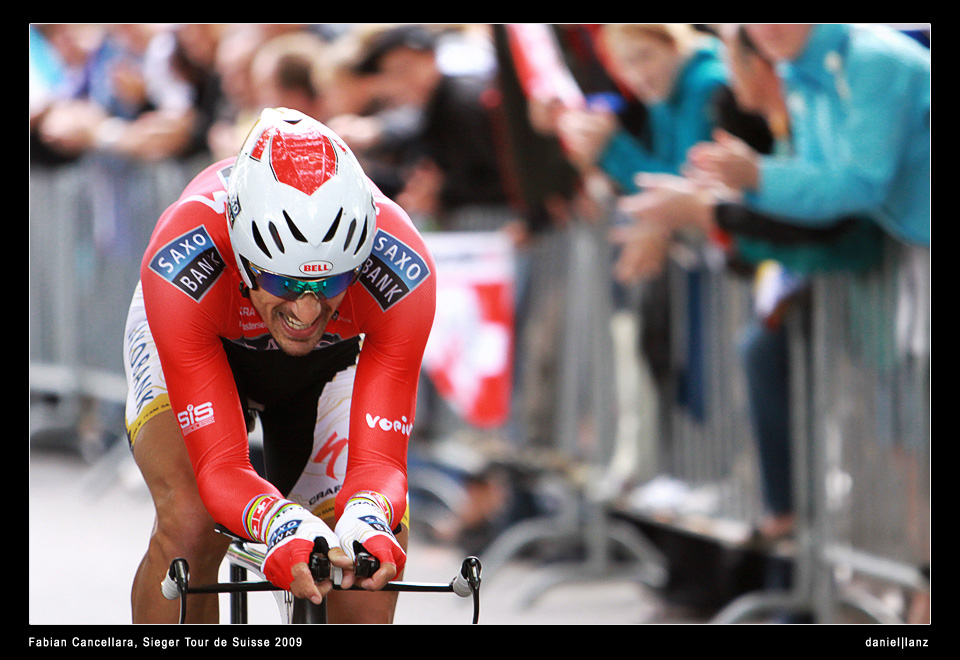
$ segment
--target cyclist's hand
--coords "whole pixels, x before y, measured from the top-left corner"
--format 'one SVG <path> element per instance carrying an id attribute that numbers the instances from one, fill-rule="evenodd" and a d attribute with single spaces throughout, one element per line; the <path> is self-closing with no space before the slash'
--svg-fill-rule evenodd
<path id="1" fill-rule="evenodd" d="M 378 503 L 384 499 L 380 495 L 372 494 L 358 493 L 348 501 L 335 529 L 342 549 L 349 555 L 352 563 L 355 556 L 356 543 L 380 561 L 380 568 L 372 577 L 361 579 L 358 583 L 360 587 L 370 590 L 379 590 L 404 569 L 406 555 L 390 529 L 387 515 Z"/>
<path id="2" fill-rule="evenodd" d="M 295 596 L 309 599 L 318 605 L 333 586 L 328 579 L 316 585 L 309 569 L 309 557 L 314 548 L 314 540 L 319 537 L 323 539 L 329 549 L 327 555 L 333 565 L 352 570 L 352 558 L 340 548 L 338 538 L 324 522 L 299 505 L 288 502 L 282 502 L 276 513 L 271 512 L 270 523 L 266 534 L 267 552 L 262 566 L 265 577 L 276 586 L 290 591 Z M 348 586 L 352 579 L 352 573 L 344 581 Z"/>

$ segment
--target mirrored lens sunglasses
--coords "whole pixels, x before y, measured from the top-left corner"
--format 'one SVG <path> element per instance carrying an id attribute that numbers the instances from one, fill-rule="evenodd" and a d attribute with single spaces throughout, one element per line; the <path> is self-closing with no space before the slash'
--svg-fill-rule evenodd
<path id="1" fill-rule="evenodd" d="M 290 301 L 295 301 L 306 293 L 312 293 L 320 299 L 327 299 L 336 297 L 345 291 L 358 279 L 360 267 L 354 270 L 320 279 L 299 279 L 276 274 L 258 267 L 250 263 L 249 267 L 255 278 L 257 286 L 273 296 Z"/>

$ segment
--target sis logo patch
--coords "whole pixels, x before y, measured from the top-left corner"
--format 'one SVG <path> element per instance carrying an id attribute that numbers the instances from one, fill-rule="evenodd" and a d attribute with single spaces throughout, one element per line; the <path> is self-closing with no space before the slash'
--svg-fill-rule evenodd
<path id="1" fill-rule="evenodd" d="M 364 264 L 361 271 L 360 280 L 364 286 L 373 296 L 384 312 L 398 302 L 421 284 L 430 274 L 430 270 L 422 257 L 399 239 L 380 229 L 375 236 L 373 250 L 370 256 Z"/>
<path id="2" fill-rule="evenodd" d="M 196 301 L 200 301 L 223 271 L 225 267 L 224 262 L 204 226 L 200 226 L 187 232 L 176 238 L 158 250 L 150 262 L 150 268 L 155 272 Z"/>

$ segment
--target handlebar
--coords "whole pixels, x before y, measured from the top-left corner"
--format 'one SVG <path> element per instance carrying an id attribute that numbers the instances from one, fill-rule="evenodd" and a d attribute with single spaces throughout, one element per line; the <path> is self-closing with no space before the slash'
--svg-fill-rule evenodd
<path id="1" fill-rule="evenodd" d="M 308 564 L 315 581 L 319 582 L 326 579 L 331 579 L 336 589 L 342 581 L 342 569 L 333 565 L 327 557 L 329 547 L 323 538 L 317 537 L 314 542 L 314 548 Z M 360 543 L 354 542 L 354 548 L 355 552 L 354 571 L 356 578 L 363 578 L 372 577 L 380 567 L 379 560 L 365 550 Z"/>
<path id="2" fill-rule="evenodd" d="M 228 593 L 283 590 L 268 581 L 215 583 L 209 585 L 189 586 L 189 566 L 186 558 L 176 558 L 171 563 L 167 574 L 161 583 L 161 592 L 167 600 L 180 599 L 180 623 L 184 623 L 186 616 L 186 595 L 191 594 Z M 479 590 L 481 579 L 481 564 L 477 557 L 471 556 L 464 560 L 458 573 L 449 583 L 423 583 L 399 581 L 388 582 L 381 590 L 386 591 L 431 592 L 451 592 L 461 597 L 473 596 L 474 611 L 473 624 L 479 623 Z M 342 569 L 332 565 L 326 555 L 327 551 L 326 543 L 317 538 L 308 565 L 316 581 L 331 579 L 334 590 L 342 590 Z M 371 577 L 379 568 L 379 561 L 359 546 L 355 554 L 355 575 L 359 578 Z M 349 590 L 368 591 L 354 584 Z"/>

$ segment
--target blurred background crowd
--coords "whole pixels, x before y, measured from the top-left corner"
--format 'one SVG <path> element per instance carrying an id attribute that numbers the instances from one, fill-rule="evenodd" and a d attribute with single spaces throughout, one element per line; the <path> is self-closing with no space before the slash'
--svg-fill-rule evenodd
<path id="1" fill-rule="evenodd" d="M 425 234 L 504 236 L 512 262 L 508 409 L 496 422 L 477 424 L 446 402 L 439 384 L 424 377 L 409 460 L 414 525 L 433 539 L 499 560 L 514 556 L 612 571 L 639 561 L 644 575 L 675 599 L 718 609 L 748 591 L 788 589 L 823 621 L 844 604 L 874 618 L 929 622 L 929 468 L 930 32 L 928 24 L 34 24 L 30 26 L 31 447 L 74 449 L 99 469 L 117 470 L 123 450 L 121 330 L 143 250 L 160 212 L 205 165 L 235 154 L 262 107 L 298 108 L 329 125 L 351 146 L 378 187 L 402 206 Z"/>

